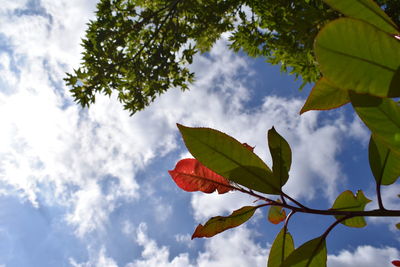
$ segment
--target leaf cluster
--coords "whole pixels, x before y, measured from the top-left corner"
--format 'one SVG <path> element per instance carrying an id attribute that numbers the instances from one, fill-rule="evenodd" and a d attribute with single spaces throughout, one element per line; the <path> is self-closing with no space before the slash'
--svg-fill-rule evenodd
<path id="1" fill-rule="evenodd" d="M 320 76 L 312 49 L 314 38 L 323 25 L 341 15 L 319 0 L 196 0 L 101 0 L 97 6 L 96 19 L 90 22 L 82 43 L 84 49 L 81 66 L 72 73 L 67 73 L 65 80 L 77 102 L 86 107 L 95 102 L 96 94 L 111 95 L 114 90 L 124 107 L 133 114 L 149 105 L 156 97 L 172 87 L 188 90 L 188 85 L 194 81 L 194 74 L 187 68 L 193 61 L 193 56 L 198 52 L 208 52 L 223 32 L 231 32 L 230 48 L 237 52 L 241 50 L 254 57 L 265 57 L 268 62 L 281 65 L 282 70 L 302 77 L 304 84 L 316 81 Z M 398 0 L 381 0 L 380 3 L 398 22 L 400 11 Z"/>
<path id="2" fill-rule="evenodd" d="M 117 91 L 119 100 L 132 114 L 142 109 L 151 103 L 156 97 L 172 87 L 178 87 L 184 90 L 188 89 L 188 84 L 194 81 L 194 74 L 190 72 L 187 66 L 192 63 L 194 54 L 198 51 L 207 51 L 222 33 L 232 29 L 239 0 L 218 1 L 176 0 L 172 1 L 168 0 L 149 1 L 145 0 L 101 0 L 97 7 L 96 20 L 90 22 L 83 43 L 84 51 L 81 66 L 71 74 L 67 74 L 66 83 L 72 87 L 71 91 L 75 100 L 85 107 L 95 102 L 96 93 L 111 95 L 113 90 Z"/>
<path id="3" fill-rule="evenodd" d="M 300 113 L 312 110 L 328 110 L 350 103 L 355 112 L 370 130 L 369 158 L 370 168 L 375 179 L 378 210 L 365 210 L 366 205 L 371 202 L 360 189 L 354 194 L 349 189 L 340 194 L 329 209 L 321 210 L 311 208 L 304 205 L 284 192 L 283 187 L 288 180 L 292 157 L 291 149 L 287 141 L 272 127 L 267 134 L 268 145 L 272 158 L 272 169 L 261 160 L 246 143 L 244 144 L 226 134 L 210 128 L 192 128 L 177 124 L 186 146 L 194 157 L 193 161 L 203 164 L 207 170 L 196 176 L 196 187 L 191 179 L 182 179 L 178 182 L 172 175 L 178 186 L 184 189 L 190 184 L 190 191 L 204 191 L 204 182 L 212 189 L 206 193 L 216 190 L 220 193 L 236 190 L 254 197 L 264 203 L 257 206 L 247 206 L 235 211 L 231 215 L 214 217 L 204 224 L 197 227 L 192 238 L 211 237 L 223 231 L 240 225 L 249 220 L 257 209 L 269 206 L 268 219 L 271 223 L 278 224 L 284 221 L 284 225 L 271 247 L 268 263 L 268 267 L 302 266 L 307 267 L 326 267 L 327 257 L 326 237 L 339 223 L 348 227 L 361 228 L 367 226 L 364 216 L 400 217 L 400 210 L 385 209 L 381 194 L 381 187 L 390 185 L 396 182 L 400 175 L 400 106 L 396 100 L 400 95 L 400 28 L 373 0 L 323 0 L 333 8 L 341 12 L 343 16 L 326 24 L 318 33 L 314 42 L 314 49 L 319 69 L 323 75 L 312 90 Z M 289 221 L 295 213 L 302 213 L 333 216 L 334 221 L 321 235 L 295 248 L 293 238 L 288 230 Z M 276 200 L 264 194 L 279 196 Z M 219 190 L 219 186 L 224 186 L 225 190 Z M 189 169 L 186 173 L 197 172 Z M 397 267 L 398 261 L 392 261 Z M 181 165 L 179 161 L 176 168 Z"/>

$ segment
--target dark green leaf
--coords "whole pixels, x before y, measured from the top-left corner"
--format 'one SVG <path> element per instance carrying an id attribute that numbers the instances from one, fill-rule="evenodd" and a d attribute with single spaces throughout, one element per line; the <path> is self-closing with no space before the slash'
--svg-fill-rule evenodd
<path id="1" fill-rule="evenodd" d="M 310 93 L 310 94 L 300 112 L 300 114 L 310 110 L 325 110 L 334 109 L 346 104 L 350 101 L 348 95 L 348 91 L 339 88 L 330 83 L 326 78 L 322 77 L 315 85 Z"/>
<path id="2" fill-rule="evenodd" d="M 375 135 L 381 139 L 390 149 L 397 153 L 400 153 L 400 108 L 398 103 L 390 99 L 384 98 L 379 98 L 367 95 L 361 95 L 349 92 L 350 98 L 353 106 L 358 115 L 371 131 Z"/>
<path id="3" fill-rule="evenodd" d="M 331 210 L 350 211 L 363 211 L 365 207 L 371 200 L 365 197 L 364 193 L 361 190 L 357 191 L 356 195 L 354 196 L 350 189 L 341 193 L 337 198 L 332 206 Z M 342 221 L 341 223 L 347 226 L 352 227 L 361 228 L 367 225 L 363 217 L 355 217 Z M 344 216 L 335 216 L 336 220 L 341 218 Z"/>
<path id="4" fill-rule="evenodd" d="M 307 242 L 298 248 L 293 251 L 284 261 L 280 267 L 326 267 L 327 261 L 327 257 L 326 242 L 324 238 L 320 237 L 314 239 Z"/>
<path id="5" fill-rule="evenodd" d="M 242 224 L 248 220 L 252 217 L 255 211 L 259 206 L 245 206 L 235 211 L 230 215 L 225 217 L 221 216 L 214 217 L 207 221 L 204 226 L 199 224 L 196 229 L 191 238 L 211 237 L 228 229 L 236 227 Z"/>
<path id="6" fill-rule="evenodd" d="M 345 15 L 351 17 L 362 20 L 373 25 L 382 30 L 392 34 L 399 34 L 398 28 L 394 22 L 390 18 L 374 1 L 370 0 L 324 0 L 324 2 Z"/>
<path id="7" fill-rule="evenodd" d="M 353 90 L 358 93 L 366 93 L 381 97 L 396 97 L 400 96 L 399 76 L 400 56 L 400 42 L 388 33 L 382 31 L 371 25 L 355 19 L 346 18 L 342 18 L 334 21 L 325 26 L 319 33 L 315 42 L 315 53 L 322 73 L 329 81 L 337 87 L 345 89 Z"/>
<path id="8" fill-rule="evenodd" d="M 183 126 L 178 124 L 178 127 L 183 137 L 186 146 L 193 156 L 208 168 L 222 176 L 232 181 L 254 190 L 269 194 L 281 194 L 280 180 L 274 178 L 271 171 L 268 167 L 256 154 L 245 147 L 242 143 L 220 131 L 208 128 L 192 128 Z"/>
<path id="9" fill-rule="evenodd" d="M 275 239 L 270 250 L 267 267 L 280 267 L 283 261 L 293 252 L 294 248 L 294 244 L 293 239 L 291 235 L 284 226 L 278 234 Z"/>
<path id="10" fill-rule="evenodd" d="M 371 136 L 369 147 L 369 161 L 371 169 L 377 183 L 384 185 L 389 185 L 394 183 L 400 175 L 400 155 L 394 152 L 384 143 L 377 137 Z"/>
<path id="11" fill-rule="evenodd" d="M 282 187 L 288 180 L 292 157 L 291 149 L 287 141 L 276 131 L 273 126 L 268 132 L 268 143 L 273 162 L 272 172 L 275 178 L 280 181 L 280 187 Z"/>

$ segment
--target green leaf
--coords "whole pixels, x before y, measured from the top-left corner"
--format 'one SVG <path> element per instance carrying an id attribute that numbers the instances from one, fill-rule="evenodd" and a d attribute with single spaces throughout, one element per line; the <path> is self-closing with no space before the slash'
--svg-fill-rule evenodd
<path id="1" fill-rule="evenodd" d="M 377 183 L 383 185 L 389 185 L 394 183 L 400 175 L 400 155 L 392 151 L 386 144 L 381 141 L 379 137 L 374 137 L 372 134 L 369 145 L 369 161 L 371 169 Z"/>
<path id="2" fill-rule="evenodd" d="M 392 34 L 397 34 L 399 33 L 397 25 L 393 22 L 390 18 L 374 1 L 370 0 L 324 0 L 324 2 L 345 15 L 351 17 L 358 19 L 371 24 L 382 30 Z"/>
<path id="3" fill-rule="evenodd" d="M 273 162 L 272 172 L 275 178 L 280 181 L 280 187 L 282 187 L 287 181 L 289 177 L 289 172 L 291 164 L 291 160 L 292 156 L 291 149 L 287 141 L 276 131 L 273 126 L 268 132 L 268 143 Z"/>
<path id="4" fill-rule="evenodd" d="M 334 109 L 346 104 L 350 101 L 348 95 L 348 91 L 339 88 L 330 83 L 326 78 L 322 77 L 315 85 L 310 93 L 310 94 L 300 112 L 300 114 L 310 110 L 325 110 Z"/>
<path id="5" fill-rule="evenodd" d="M 271 205 L 269 209 L 268 215 L 268 219 L 271 223 L 276 224 L 278 224 L 286 219 L 286 213 L 284 209 L 280 206 Z M 280 202 L 279 199 L 278 202 Z"/>
<path id="6" fill-rule="evenodd" d="M 337 87 L 354 91 L 358 93 L 366 93 L 381 97 L 400 97 L 400 42 L 394 37 L 387 33 L 382 31 L 371 25 L 355 19 L 345 18 L 340 18 L 326 25 L 318 34 L 315 41 L 315 54 L 321 71 L 326 78 Z"/>
<path id="7" fill-rule="evenodd" d="M 353 193 L 349 190 L 348 190 L 341 193 L 337 198 L 332 206 L 331 210 L 350 211 L 364 211 L 365 205 L 372 201 L 365 197 L 364 193 L 359 189 L 354 197 Z M 365 218 L 361 217 L 355 217 L 342 221 L 341 223 L 349 227 L 353 227 L 360 228 L 366 226 Z M 335 216 L 336 220 L 341 218 L 344 216 Z"/>
<path id="8" fill-rule="evenodd" d="M 319 237 L 314 239 L 307 242 L 292 252 L 284 261 L 280 267 L 326 267 L 327 261 L 327 256 L 326 243 L 325 238 Z"/>
<path id="9" fill-rule="evenodd" d="M 396 226 L 396 228 L 400 230 L 400 223 L 397 223 Z"/>
<path id="10" fill-rule="evenodd" d="M 236 227 L 242 224 L 248 220 L 252 217 L 256 209 L 261 206 L 245 206 L 235 211 L 230 215 L 225 217 L 221 216 L 214 217 L 207 221 L 204 226 L 199 224 L 196 229 L 192 236 L 192 239 L 196 238 L 207 237 L 211 237 L 228 229 Z"/>
<path id="11" fill-rule="evenodd" d="M 193 156 L 200 161 L 203 165 L 229 180 L 254 190 L 269 194 L 281 194 L 280 180 L 274 178 L 271 171 L 265 163 L 254 153 L 247 148 L 240 142 L 222 132 L 208 128 L 192 128 L 183 126 L 178 123 L 178 127 L 183 137 L 186 146 Z"/>
<path id="12" fill-rule="evenodd" d="M 375 135 L 379 137 L 386 145 L 396 153 L 400 153 L 400 108 L 398 103 L 390 99 L 384 98 L 379 98 L 367 95 L 361 95 L 349 92 L 350 99 L 353 106 L 358 115 L 371 131 Z"/>
<path id="13" fill-rule="evenodd" d="M 291 235 L 287 230 L 285 226 L 278 234 L 275 239 L 270 250 L 267 267 L 280 267 L 283 261 L 287 258 L 289 254 L 293 252 L 294 248 L 294 244 L 293 239 Z"/>

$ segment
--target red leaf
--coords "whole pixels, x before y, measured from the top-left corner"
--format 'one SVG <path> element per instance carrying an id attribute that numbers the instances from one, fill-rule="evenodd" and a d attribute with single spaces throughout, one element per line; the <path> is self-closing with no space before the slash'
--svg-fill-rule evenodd
<path id="1" fill-rule="evenodd" d="M 253 147 L 247 144 L 248 143 L 243 143 L 243 146 L 249 150 L 253 152 L 255 147 Z"/>
<path id="2" fill-rule="evenodd" d="M 393 260 L 392 263 L 394 266 L 400 266 L 400 260 Z"/>
<path id="3" fill-rule="evenodd" d="M 213 193 L 216 189 L 220 195 L 227 192 L 233 190 L 230 186 L 229 181 L 225 178 L 219 175 L 201 164 L 198 160 L 194 159 L 181 159 L 176 165 L 174 170 L 169 171 L 169 173 L 177 185 L 182 189 L 189 192 L 197 191 L 201 191 L 207 193 Z"/>

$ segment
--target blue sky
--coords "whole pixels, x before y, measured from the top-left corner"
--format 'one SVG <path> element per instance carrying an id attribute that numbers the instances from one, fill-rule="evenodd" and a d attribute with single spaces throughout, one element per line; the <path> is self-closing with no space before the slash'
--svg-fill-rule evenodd
<path id="1" fill-rule="evenodd" d="M 249 223 L 210 239 L 189 240 L 196 225 L 215 215 L 225 215 L 242 206 L 252 204 L 254 199 L 235 192 L 222 195 L 184 192 L 177 188 L 167 173 L 179 159 L 191 156 L 184 147 L 175 124 L 212 127 L 223 131 L 255 147 L 255 152 L 270 165 L 271 161 L 266 142 L 266 132 L 273 126 L 289 141 L 293 151 L 293 163 L 288 184 L 284 188 L 286 192 L 312 207 L 329 208 L 338 194 L 344 190 L 363 190 L 368 197 L 374 200 L 374 181 L 368 166 L 367 148 L 369 133 L 348 106 L 329 112 L 309 112 L 300 116 L 299 111 L 311 87 L 298 91 L 300 82 L 264 62 L 233 53 L 226 48 L 226 36 L 220 40 L 209 54 L 197 56 L 192 67 L 198 79 L 188 92 L 171 89 L 146 110 L 130 117 L 114 97 L 97 97 L 95 106 L 83 110 L 74 103 L 62 80 L 67 72 L 78 66 L 81 52 L 80 41 L 89 19 L 93 17 L 96 1 L 61 0 L 55 1 L 6 1 L 0 7 L 0 237 L 0 266 L 20 267 L 31 266 L 119 267 L 160 266 L 182 267 L 191 266 L 265 266 L 269 248 L 280 227 L 266 222 L 266 210 L 258 211 Z M 400 258 L 399 233 L 394 229 L 395 219 L 367 219 L 368 225 L 365 229 L 350 229 L 339 225 L 328 238 L 328 266 L 390 266 L 391 260 Z M 296 215 L 289 225 L 297 246 L 321 234 L 333 218 Z M 386 207 L 399 208 L 399 183 L 383 189 Z M 366 207 L 371 210 L 377 205 L 373 202 Z"/>

